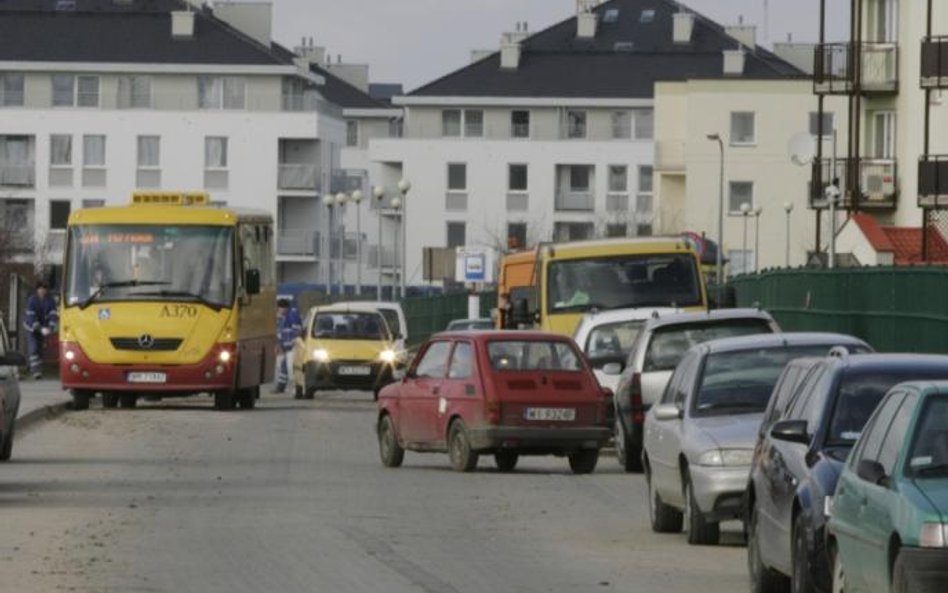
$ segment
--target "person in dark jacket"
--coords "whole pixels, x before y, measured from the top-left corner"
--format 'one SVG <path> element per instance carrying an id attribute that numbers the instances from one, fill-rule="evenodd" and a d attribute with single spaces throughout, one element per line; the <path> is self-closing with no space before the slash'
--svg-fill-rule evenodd
<path id="1" fill-rule="evenodd" d="M 297 310 L 292 306 L 288 299 L 279 299 L 278 303 L 277 320 L 278 342 L 277 375 L 274 393 L 282 393 L 291 379 L 292 369 L 292 353 L 294 342 L 302 333 L 302 320 Z"/>
<path id="2" fill-rule="evenodd" d="M 27 302 L 24 323 L 29 349 L 29 367 L 34 379 L 42 379 L 42 368 L 43 356 L 46 346 L 47 337 L 57 331 L 59 320 L 56 302 L 50 294 L 48 284 L 40 281 L 37 286 L 34 294 L 30 296 Z"/>

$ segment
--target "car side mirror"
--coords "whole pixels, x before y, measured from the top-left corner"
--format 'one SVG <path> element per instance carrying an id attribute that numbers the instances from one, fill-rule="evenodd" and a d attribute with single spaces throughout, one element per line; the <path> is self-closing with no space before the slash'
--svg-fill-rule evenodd
<path id="1" fill-rule="evenodd" d="M 26 366 L 27 362 L 26 357 L 21 353 L 17 351 L 9 351 L 0 356 L 0 366 L 12 366 L 19 367 Z"/>
<path id="2" fill-rule="evenodd" d="M 810 440 L 807 422 L 803 420 L 786 420 L 774 424 L 770 432 L 771 437 L 775 439 L 787 442 L 803 444 L 809 444 Z"/>
<path id="3" fill-rule="evenodd" d="M 256 295 L 260 293 L 261 285 L 260 271 L 257 269 L 249 269 L 245 271 L 244 285 L 247 295 Z"/>
<path id="4" fill-rule="evenodd" d="M 618 376 L 622 374 L 623 368 L 622 363 L 613 362 L 607 364 L 602 367 L 602 371 L 604 375 L 611 376 Z"/>
<path id="5" fill-rule="evenodd" d="M 667 421 L 679 420 L 683 418 L 684 414 L 682 409 L 675 404 L 662 404 L 654 407 L 654 415 L 656 420 L 664 422 Z"/>
<path id="6" fill-rule="evenodd" d="M 885 470 L 881 464 L 875 460 L 863 459 L 857 463 L 857 474 L 859 478 L 872 484 L 887 487 L 889 479 L 885 472 Z"/>

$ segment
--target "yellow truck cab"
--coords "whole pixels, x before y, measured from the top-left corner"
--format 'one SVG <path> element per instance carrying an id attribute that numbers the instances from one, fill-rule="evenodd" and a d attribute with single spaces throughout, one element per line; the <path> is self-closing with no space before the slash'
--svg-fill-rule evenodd
<path id="1" fill-rule="evenodd" d="M 389 328 L 384 315 L 375 307 L 370 304 L 347 303 L 312 308 L 305 321 L 302 336 L 296 340 L 293 351 L 293 375 L 297 398 L 313 399 L 318 390 L 352 389 L 373 391 L 376 396 L 380 389 L 394 380 L 394 374 L 401 358 L 396 348 L 396 337 Z"/>
<path id="2" fill-rule="evenodd" d="M 650 238 L 614 239 L 542 245 L 533 250 L 511 254 L 502 259 L 499 277 L 498 318 L 501 329 L 536 328 L 572 337 L 584 314 L 595 311 L 646 308 L 670 308 L 692 311 L 708 310 L 707 293 L 696 254 L 686 242 L 679 238 L 654 237 Z"/>
<path id="3" fill-rule="evenodd" d="M 276 339 L 276 297 L 273 222 L 268 214 L 209 207 L 207 193 L 143 192 L 134 194 L 129 206 L 85 209 L 73 212 L 69 217 L 61 305 L 60 375 L 63 387 L 71 391 L 76 408 L 85 409 L 96 392 L 102 394 L 103 407 L 135 407 L 138 397 L 163 398 L 205 393 L 213 395 L 217 409 L 253 408 L 261 385 L 273 379 Z"/>

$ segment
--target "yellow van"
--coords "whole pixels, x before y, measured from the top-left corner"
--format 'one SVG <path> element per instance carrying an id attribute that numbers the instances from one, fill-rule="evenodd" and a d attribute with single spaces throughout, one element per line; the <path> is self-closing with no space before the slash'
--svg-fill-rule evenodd
<path id="1" fill-rule="evenodd" d="M 708 310 L 707 294 L 698 259 L 691 247 L 681 237 L 652 237 L 602 240 L 540 245 L 537 249 L 507 255 L 501 263 L 498 302 L 500 327 L 510 329 L 532 327 L 572 337 L 585 313 L 596 311 L 648 308 L 670 308 L 692 311 Z"/>
<path id="2" fill-rule="evenodd" d="M 314 307 L 307 316 L 302 336 L 295 341 L 292 364 L 295 393 L 298 399 L 313 399 L 318 390 L 368 390 L 377 395 L 380 389 L 393 381 L 396 368 L 399 364 L 396 341 L 382 313 L 372 305 L 349 304 Z"/>

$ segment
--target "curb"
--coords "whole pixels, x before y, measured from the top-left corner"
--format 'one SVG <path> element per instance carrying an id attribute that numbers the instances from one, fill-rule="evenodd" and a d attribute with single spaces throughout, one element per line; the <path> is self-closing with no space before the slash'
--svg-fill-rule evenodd
<path id="1" fill-rule="evenodd" d="M 18 417 L 15 421 L 15 429 L 19 431 L 26 431 L 43 421 L 51 420 L 62 414 L 71 407 L 71 401 L 64 401 L 59 403 L 42 406 Z"/>

